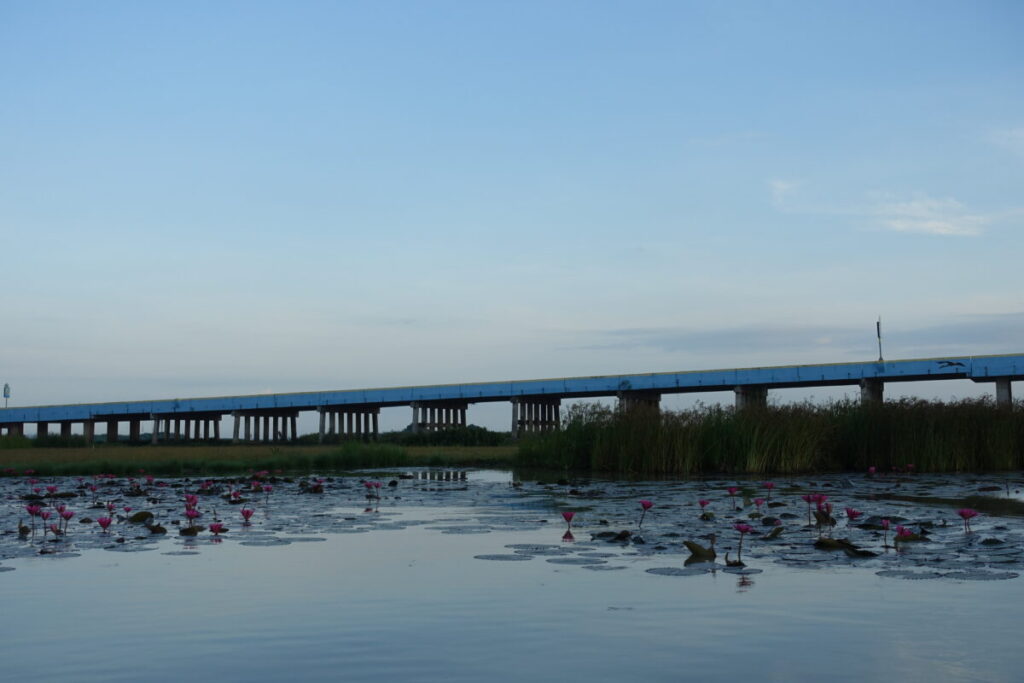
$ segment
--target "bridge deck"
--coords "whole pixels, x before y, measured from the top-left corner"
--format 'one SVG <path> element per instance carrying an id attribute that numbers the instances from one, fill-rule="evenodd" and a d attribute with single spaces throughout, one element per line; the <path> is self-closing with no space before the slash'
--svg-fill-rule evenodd
<path id="1" fill-rule="evenodd" d="M 674 393 L 723 391 L 741 387 L 780 388 L 856 385 L 863 380 L 880 380 L 884 382 L 962 379 L 977 381 L 1018 380 L 1024 377 L 1024 354 L 991 356 L 970 356 L 888 361 L 784 366 L 493 382 L 217 397 L 35 406 L 0 409 L 0 424 L 9 423 L 74 421 L 109 418 L 136 418 L 154 415 L 221 415 L 235 411 L 311 410 L 326 406 L 348 406 L 389 407 L 436 401 L 459 401 L 472 403 L 509 400 L 519 397 L 578 398 L 612 396 L 627 391 Z"/>

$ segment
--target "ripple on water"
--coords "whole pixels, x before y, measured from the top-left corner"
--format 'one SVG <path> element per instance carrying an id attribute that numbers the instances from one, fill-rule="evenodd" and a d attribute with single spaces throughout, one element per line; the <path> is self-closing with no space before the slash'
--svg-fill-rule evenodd
<path id="1" fill-rule="evenodd" d="M 474 559 L 497 561 L 528 561 L 533 559 L 533 556 L 529 555 L 511 554 L 482 554 L 480 555 L 475 555 Z"/>

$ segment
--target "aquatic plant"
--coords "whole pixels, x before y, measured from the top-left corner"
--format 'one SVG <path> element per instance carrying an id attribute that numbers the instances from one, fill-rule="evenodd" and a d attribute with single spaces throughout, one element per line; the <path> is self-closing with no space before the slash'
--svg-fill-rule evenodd
<path id="1" fill-rule="evenodd" d="M 65 535 L 67 533 L 69 521 L 73 518 L 75 514 L 72 510 L 68 509 L 64 509 L 59 512 L 60 516 L 63 521 Z"/>
<path id="2" fill-rule="evenodd" d="M 861 516 L 863 515 L 863 512 L 850 507 L 846 507 L 845 510 L 848 520 L 848 524 L 857 520 Z"/>
<path id="3" fill-rule="evenodd" d="M 958 515 L 962 518 L 964 525 L 965 533 L 969 533 L 971 531 L 970 526 L 970 520 L 979 514 L 977 511 L 971 508 L 963 508 L 956 511 Z"/>
<path id="4" fill-rule="evenodd" d="M 104 516 L 97 518 L 96 522 L 101 528 L 104 533 L 107 533 L 108 528 L 113 521 L 111 517 L 107 516 Z"/>
<path id="5" fill-rule="evenodd" d="M 223 523 L 218 522 L 214 522 L 209 525 L 210 532 L 217 536 L 221 533 L 225 532 L 226 530 Z"/>
<path id="6" fill-rule="evenodd" d="M 562 514 L 563 518 L 567 523 L 567 529 L 571 529 L 572 520 L 575 514 L 573 511 L 563 511 Z"/>
<path id="7" fill-rule="evenodd" d="M 742 562 L 742 557 L 741 559 L 743 540 L 745 535 L 753 531 L 753 527 L 745 523 L 738 523 L 733 525 L 733 527 L 740 535 L 737 553 L 737 561 Z"/>
<path id="8" fill-rule="evenodd" d="M 888 548 L 887 534 L 890 527 L 890 519 L 882 519 L 880 523 L 883 531 L 883 547 Z"/>
<path id="9" fill-rule="evenodd" d="M 654 506 L 652 502 L 648 500 L 640 500 L 639 503 L 642 509 L 642 514 L 640 519 L 638 523 L 638 528 L 641 528 L 647 511 Z"/>
<path id="10" fill-rule="evenodd" d="M 767 481 L 760 485 L 767 490 L 767 501 L 770 502 L 771 494 L 775 486 L 775 482 Z"/>
<path id="11" fill-rule="evenodd" d="M 730 497 L 734 510 L 739 509 L 735 501 L 735 496 L 739 489 L 735 486 L 727 487 L 727 491 Z"/>
<path id="12" fill-rule="evenodd" d="M 248 527 L 251 523 L 250 520 L 254 513 L 253 509 L 245 507 L 242 507 L 240 511 L 241 515 L 244 520 L 243 524 Z"/>

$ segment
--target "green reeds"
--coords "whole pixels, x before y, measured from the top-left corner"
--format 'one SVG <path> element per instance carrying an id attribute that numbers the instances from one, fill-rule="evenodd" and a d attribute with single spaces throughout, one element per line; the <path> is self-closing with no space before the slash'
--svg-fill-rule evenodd
<path id="1" fill-rule="evenodd" d="M 522 466 L 638 474 L 690 475 L 715 473 L 758 474 L 834 471 L 865 471 L 873 465 L 882 473 L 914 464 L 916 471 L 952 472 L 1020 469 L 1024 463 L 1024 406 L 998 407 L 988 398 L 949 402 L 908 400 L 871 404 L 847 401 L 818 405 L 808 403 L 739 411 L 718 406 L 703 406 L 680 412 L 660 412 L 643 406 L 624 412 L 578 403 L 567 410 L 561 431 L 530 437 L 521 444 L 517 464 Z"/>

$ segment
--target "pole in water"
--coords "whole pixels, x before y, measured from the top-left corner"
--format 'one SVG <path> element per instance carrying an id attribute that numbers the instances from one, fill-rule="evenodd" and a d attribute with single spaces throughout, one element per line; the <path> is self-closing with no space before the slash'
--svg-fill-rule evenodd
<path id="1" fill-rule="evenodd" d="M 883 362 L 882 346 L 881 327 L 881 318 L 880 315 L 876 324 L 876 334 L 878 342 L 879 356 L 878 361 Z"/>

